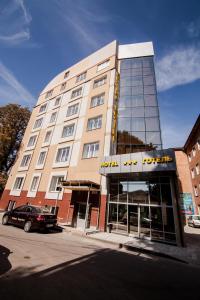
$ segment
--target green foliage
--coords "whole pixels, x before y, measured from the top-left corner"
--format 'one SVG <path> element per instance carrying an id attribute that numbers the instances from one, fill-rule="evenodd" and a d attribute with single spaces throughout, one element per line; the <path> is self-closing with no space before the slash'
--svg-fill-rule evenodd
<path id="1" fill-rule="evenodd" d="M 0 107 L 0 192 L 5 183 L 7 178 L 7 174 L 10 169 L 14 163 L 16 156 L 18 151 L 26 128 L 30 117 L 30 112 L 28 108 L 24 108 L 17 104 L 8 104 L 8 105 Z"/>

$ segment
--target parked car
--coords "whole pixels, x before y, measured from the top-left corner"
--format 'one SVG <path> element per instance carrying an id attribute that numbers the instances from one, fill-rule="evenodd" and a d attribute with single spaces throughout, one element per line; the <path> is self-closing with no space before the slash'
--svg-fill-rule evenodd
<path id="1" fill-rule="evenodd" d="M 52 228 L 56 226 L 57 222 L 56 216 L 53 214 L 49 213 L 49 211 L 44 207 L 35 206 L 29 205 L 23 205 L 21 206 L 16 208 L 10 211 L 6 212 L 3 216 L 2 220 L 2 224 L 5 225 L 10 224 L 18 226 L 23 227 L 25 232 L 29 232 L 32 230 L 36 230 Z"/>
<path id="2" fill-rule="evenodd" d="M 188 226 L 199 227 L 200 227 L 200 215 L 192 215 L 188 217 Z"/>

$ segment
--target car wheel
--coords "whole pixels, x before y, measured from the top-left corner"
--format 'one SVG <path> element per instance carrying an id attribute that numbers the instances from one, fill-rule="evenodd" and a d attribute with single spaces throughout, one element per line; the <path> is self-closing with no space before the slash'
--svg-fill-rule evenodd
<path id="1" fill-rule="evenodd" d="M 192 226 L 194 229 L 196 227 L 194 223 L 193 222 Z"/>
<path id="2" fill-rule="evenodd" d="M 9 224 L 8 223 L 8 219 L 9 219 L 7 215 L 5 215 L 2 220 L 2 224 L 5 225 Z"/>
<path id="3" fill-rule="evenodd" d="M 32 227 L 31 221 L 27 221 L 26 223 L 25 221 L 24 228 L 25 233 L 26 232 L 30 232 L 31 230 L 31 225 Z"/>

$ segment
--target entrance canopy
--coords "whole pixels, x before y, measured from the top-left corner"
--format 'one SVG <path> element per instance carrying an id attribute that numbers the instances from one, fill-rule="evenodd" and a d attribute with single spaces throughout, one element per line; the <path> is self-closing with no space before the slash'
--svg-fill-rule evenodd
<path id="1" fill-rule="evenodd" d="M 62 181 L 61 183 L 63 187 L 63 188 L 72 190 L 81 191 L 100 191 L 100 185 L 94 182 L 87 180 L 73 180 L 71 181 Z"/>

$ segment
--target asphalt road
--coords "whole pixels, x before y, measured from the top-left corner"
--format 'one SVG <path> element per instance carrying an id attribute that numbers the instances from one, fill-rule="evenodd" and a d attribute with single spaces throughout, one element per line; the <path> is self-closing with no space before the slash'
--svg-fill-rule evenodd
<path id="1" fill-rule="evenodd" d="M 0 225 L 0 298 L 4 300 L 9 299 L 24 299 L 28 300 L 37 299 L 49 300 L 54 299 L 65 299 L 69 300 L 73 299 L 102 299 L 132 299 L 163 299 L 200 299 L 199 292 L 199 286 L 200 268 L 162 258 L 110 248 L 106 244 L 98 243 L 83 237 L 75 236 L 65 232 L 44 234 L 38 233 L 26 233 L 21 229 L 10 226 L 4 226 Z"/>

